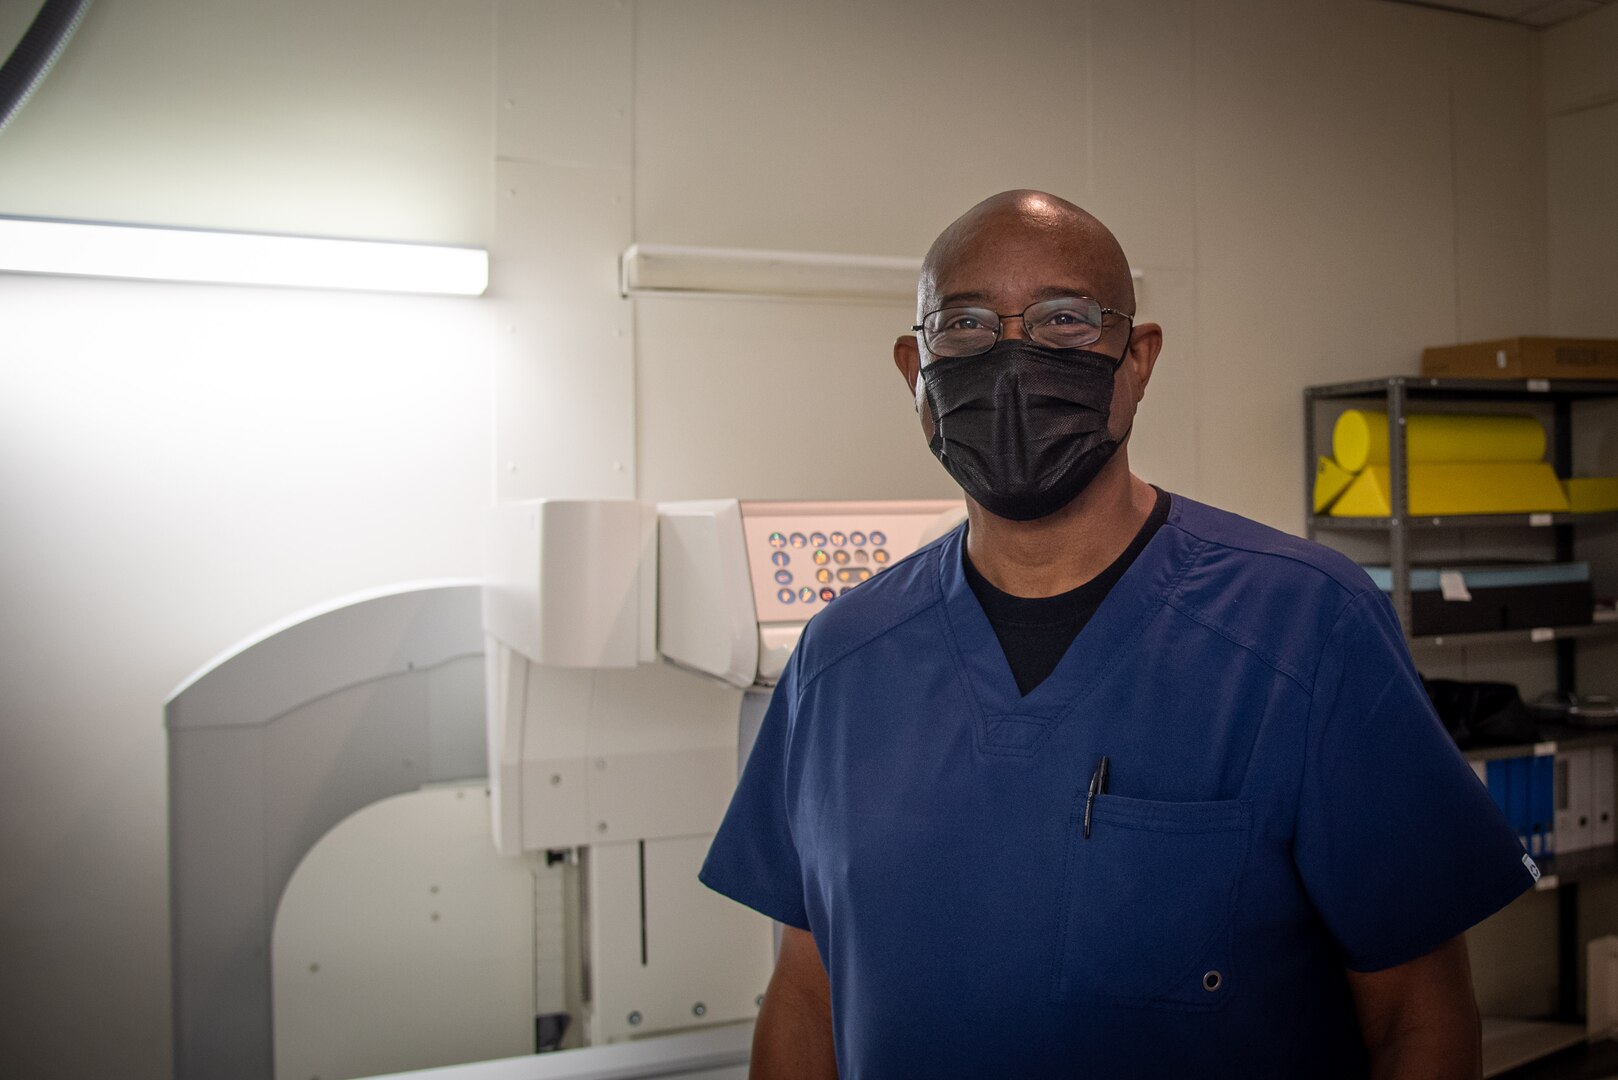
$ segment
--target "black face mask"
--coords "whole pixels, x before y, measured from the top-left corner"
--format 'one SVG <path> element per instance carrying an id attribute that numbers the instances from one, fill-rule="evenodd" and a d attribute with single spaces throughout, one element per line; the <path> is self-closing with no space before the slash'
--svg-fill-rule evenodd
<path id="1" fill-rule="evenodd" d="M 1021 521 L 1043 518 L 1068 504 L 1094 479 L 1122 443 L 1108 432 L 1115 372 L 1122 361 L 1089 350 L 1053 350 L 1022 339 L 1002 340 L 985 353 L 968 357 L 936 358 L 920 371 L 934 426 L 929 448 L 968 495 L 996 516 Z"/>

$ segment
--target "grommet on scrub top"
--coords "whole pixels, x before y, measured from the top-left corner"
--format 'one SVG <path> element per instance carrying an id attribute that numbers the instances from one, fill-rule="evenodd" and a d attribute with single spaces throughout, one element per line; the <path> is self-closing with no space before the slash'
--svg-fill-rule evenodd
<path id="1" fill-rule="evenodd" d="M 1216 970 L 1210 970 L 1204 974 L 1202 981 L 1203 988 L 1207 991 L 1212 992 L 1218 990 L 1222 984 L 1222 976 L 1220 972 Z"/>

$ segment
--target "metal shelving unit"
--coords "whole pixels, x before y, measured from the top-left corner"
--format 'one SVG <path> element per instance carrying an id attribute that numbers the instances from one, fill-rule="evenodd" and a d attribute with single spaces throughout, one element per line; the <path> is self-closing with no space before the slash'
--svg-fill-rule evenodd
<path id="1" fill-rule="evenodd" d="M 1410 529 L 1500 527 L 1523 528 L 1566 526 L 1589 524 L 1618 523 L 1618 511 L 1595 513 L 1555 513 L 1456 515 L 1432 517 L 1411 517 L 1408 522 Z M 1389 528 L 1395 520 L 1387 517 L 1335 517 L 1328 515 L 1311 515 L 1308 522 L 1311 528 L 1376 531 Z"/>
<path id="2" fill-rule="evenodd" d="M 1575 687 L 1578 639 L 1618 634 L 1618 622 L 1598 622 L 1586 625 L 1412 637 L 1410 573 L 1412 534 L 1436 529 L 1547 529 L 1557 562 L 1572 561 L 1576 527 L 1618 523 L 1618 512 L 1469 515 L 1411 518 L 1408 507 L 1406 420 L 1413 402 L 1516 402 L 1550 406 L 1552 414 L 1551 462 L 1558 477 L 1572 476 L 1572 410 L 1576 402 L 1618 398 L 1618 381 L 1446 379 L 1398 376 L 1305 388 L 1304 495 L 1308 538 L 1315 541 L 1321 531 L 1386 536 L 1392 580 L 1391 599 L 1411 645 L 1438 647 L 1473 644 L 1552 643 L 1556 648 L 1557 686 L 1566 691 Z M 1384 402 L 1388 418 L 1391 516 L 1374 518 L 1343 518 L 1313 513 L 1313 490 L 1319 442 L 1318 407 L 1323 402 L 1349 400 Z M 1567 1021 L 1577 1017 L 1578 923 L 1578 881 L 1618 870 L 1618 845 L 1547 858 L 1538 888 L 1558 891 L 1558 1020 Z M 1540 750 L 1618 742 L 1618 733 L 1593 733 L 1540 746 Z M 1467 754 L 1473 758 L 1504 757 L 1535 753 L 1535 746 L 1491 748 Z"/>
<path id="3" fill-rule="evenodd" d="M 1506 643 L 1541 643 L 1618 635 L 1618 623 L 1610 622 L 1563 626 L 1537 627 L 1530 629 L 1521 629 L 1407 637 L 1412 645 L 1476 645 Z M 1565 685 L 1571 686 L 1571 677 Z"/>
<path id="4" fill-rule="evenodd" d="M 1411 628 L 1410 559 L 1412 531 L 1449 528 L 1522 528 L 1551 530 L 1556 561 L 1572 561 L 1574 530 L 1580 525 L 1618 523 L 1618 511 L 1587 514 L 1555 513 L 1410 517 L 1408 504 L 1406 420 L 1410 403 L 1420 401 L 1519 402 L 1552 406 L 1552 465 L 1559 477 L 1572 474 L 1572 409 L 1575 402 L 1618 398 L 1618 381 L 1584 380 L 1479 380 L 1395 376 L 1308 387 L 1304 392 L 1304 495 L 1308 538 L 1315 540 L 1322 531 L 1387 534 L 1393 588 L 1390 597 L 1408 636 Z M 1384 401 L 1389 423 L 1389 463 L 1392 515 L 1384 518 L 1341 518 L 1313 513 L 1313 488 L 1319 442 L 1318 404 L 1345 400 Z M 1572 688 L 1576 671 L 1573 638 L 1611 633 L 1613 624 L 1597 623 L 1589 626 L 1537 628 L 1533 630 L 1412 637 L 1415 644 L 1440 645 L 1498 642 L 1558 642 L 1558 687 Z"/>

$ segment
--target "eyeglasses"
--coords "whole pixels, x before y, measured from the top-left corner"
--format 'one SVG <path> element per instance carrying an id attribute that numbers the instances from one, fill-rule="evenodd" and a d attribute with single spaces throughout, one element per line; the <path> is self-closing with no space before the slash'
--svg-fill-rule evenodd
<path id="1" fill-rule="evenodd" d="M 1078 349 L 1093 344 L 1102 336 L 1105 316 L 1116 315 L 1132 321 L 1132 316 L 1104 306 L 1090 297 L 1060 297 L 1032 304 L 1020 313 L 1001 315 L 987 308 L 967 307 L 942 308 L 929 313 L 911 330 L 920 332 L 928 350 L 937 357 L 968 357 L 986 352 L 1000 340 L 1005 319 L 1022 318 L 1027 337 L 1039 345 L 1057 349 Z"/>

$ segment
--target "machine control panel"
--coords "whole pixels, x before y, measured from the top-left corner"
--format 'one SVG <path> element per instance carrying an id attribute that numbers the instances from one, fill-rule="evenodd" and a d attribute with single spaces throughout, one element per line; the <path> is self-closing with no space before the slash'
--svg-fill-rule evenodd
<path id="1" fill-rule="evenodd" d="M 783 669 L 805 624 L 819 612 L 956 525 L 965 514 L 962 502 L 939 500 L 872 502 L 780 502 L 710 500 L 659 504 L 658 649 L 665 659 L 738 686 L 773 685 Z"/>
<path id="2" fill-rule="evenodd" d="M 747 557 L 759 623 L 801 623 L 937 535 L 940 517 L 961 508 L 959 503 L 920 501 L 897 503 L 824 503 L 742 502 L 741 507 Z"/>

